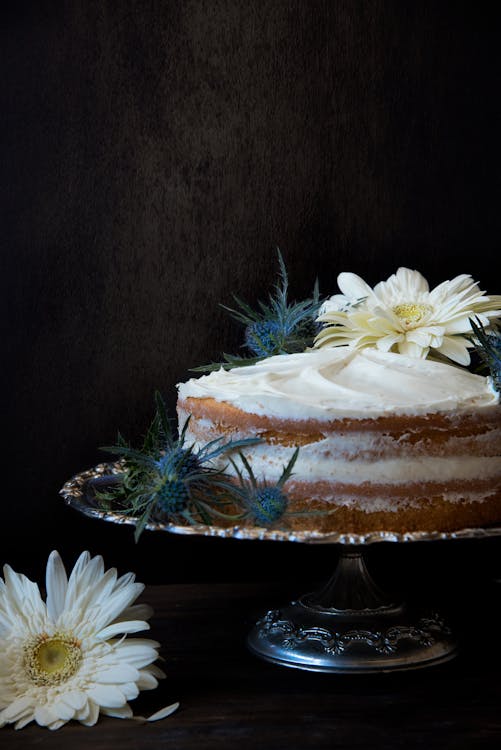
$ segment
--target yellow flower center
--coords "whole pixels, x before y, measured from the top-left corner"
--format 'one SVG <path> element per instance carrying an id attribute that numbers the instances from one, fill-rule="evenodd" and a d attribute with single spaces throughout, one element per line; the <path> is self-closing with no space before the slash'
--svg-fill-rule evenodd
<path id="1" fill-rule="evenodd" d="M 426 304 L 414 303 L 403 303 L 393 307 L 393 311 L 398 317 L 403 325 L 407 328 L 417 327 L 427 313 L 432 312 L 432 307 Z"/>
<path id="2" fill-rule="evenodd" d="M 51 686 L 64 682 L 76 673 L 80 665 L 82 658 L 81 643 L 78 639 L 58 632 L 52 636 L 43 633 L 26 644 L 24 651 L 24 665 L 30 679 L 37 685 Z"/>

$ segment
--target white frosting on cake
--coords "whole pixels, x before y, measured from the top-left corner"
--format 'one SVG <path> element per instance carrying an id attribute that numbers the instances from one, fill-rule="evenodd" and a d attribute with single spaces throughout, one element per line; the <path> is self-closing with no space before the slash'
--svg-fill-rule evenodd
<path id="1" fill-rule="evenodd" d="M 499 394 L 493 389 L 490 379 L 471 373 L 462 368 L 432 360 L 411 358 L 400 354 L 382 352 L 375 349 L 355 350 L 349 347 L 325 348 L 295 354 L 273 356 L 254 365 L 236 368 L 229 371 L 220 370 L 178 385 L 180 398 L 210 398 L 231 404 L 245 412 L 285 419 L 303 419 L 370 418 L 388 415 L 415 415 L 442 412 L 465 412 L 496 405 L 499 401 Z"/>

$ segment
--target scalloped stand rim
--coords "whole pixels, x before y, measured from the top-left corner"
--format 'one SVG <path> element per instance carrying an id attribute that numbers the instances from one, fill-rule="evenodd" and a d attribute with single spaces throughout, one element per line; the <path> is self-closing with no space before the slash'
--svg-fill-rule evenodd
<path id="1" fill-rule="evenodd" d="M 159 522 L 146 525 L 146 529 L 152 531 L 164 531 L 185 535 L 199 535 L 252 540 L 285 541 L 318 544 L 363 545 L 381 542 L 401 543 L 458 539 L 484 538 L 501 535 L 501 526 L 465 528 L 446 532 L 437 530 L 433 531 L 394 532 L 382 530 L 358 534 L 347 532 L 332 532 L 296 531 L 280 529 L 271 529 L 252 526 L 238 526 L 226 527 L 214 525 L 199 525 L 193 526 Z M 135 525 L 137 519 L 117 512 L 101 509 L 90 503 L 86 493 L 86 487 L 89 481 L 120 473 L 121 469 L 119 462 L 101 464 L 77 474 L 67 481 L 60 490 L 60 494 L 68 505 L 87 516 L 119 524 Z"/>

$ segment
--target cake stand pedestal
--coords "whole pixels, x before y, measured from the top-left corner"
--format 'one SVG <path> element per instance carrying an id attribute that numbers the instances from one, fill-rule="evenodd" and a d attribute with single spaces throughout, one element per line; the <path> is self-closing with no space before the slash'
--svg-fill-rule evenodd
<path id="1" fill-rule="evenodd" d="M 334 532 L 296 531 L 285 528 L 264 528 L 249 526 L 185 525 L 157 522 L 146 525 L 146 529 L 186 535 L 198 535 L 228 538 L 341 545 L 341 556 L 333 576 L 321 590 L 306 594 L 289 604 L 269 610 L 257 622 L 249 634 L 247 644 L 252 653 L 263 659 L 284 666 L 319 672 L 346 673 L 365 673 L 415 669 L 440 664 L 454 657 L 457 649 L 456 638 L 449 627 L 437 612 L 418 612 L 403 602 L 395 601 L 379 588 L 368 573 L 363 556 L 366 545 L 378 542 L 406 542 L 483 538 L 501 535 L 501 527 L 469 528 L 449 532 L 433 531 L 404 532 L 378 531 L 361 534 Z M 137 519 L 114 511 L 101 509 L 95 501 L 95 488 L 116 480 L 121 468 L 118 463 L 100 465 L 77 475 L 65 483 L 60 493 L 67 504 L 87 516 L 116 523 L 135 525 Z"/>
<path id="2" fill-rule="evenodd" d="M 256 624 L 248 636 L 247 643 L 250 650 L 263 659 L 285 666 L 321 672 L 365 673 L 419 668 L 448 661 L 456 654 L 457 642 L 450 629 L 437 613 L 416 614 L 402 602 L 395 602 L 376 585 L 367 571 L 361 548 L 344 546 L 334 575 L 322 589 L 305 595 L 283 607 L 268 611 Z"/>

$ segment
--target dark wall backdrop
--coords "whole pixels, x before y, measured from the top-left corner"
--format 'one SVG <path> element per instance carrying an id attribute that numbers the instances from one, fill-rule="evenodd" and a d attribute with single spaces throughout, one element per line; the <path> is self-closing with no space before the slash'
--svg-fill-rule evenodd
<path id="1" fill-rule="evenodd" d="M 83 547 L 104 554 L 107 563 L 135 570 L 144 581 L 163 581 L 323 575 L 335 552 L 329 549 L 146 535 L 135 547 L 130 530 L 84 519 L 63 506 L 57 491 L 69 476 L 102 460 L 97 446 L 114 441 L 117 429 L 137 441 L 152 415 L 154 389 L 160 388 L 173 409 L 176 383 L 188 377 L 188 368 L 237 349 L 241 333 L 217 303 L 230 303 L 232 291 L 252 301 L 266 294 L 276 275 L 275 245 L 285 253 L 294 296 L 308 295 L 318 273 L 323 293 L 335 293 L 337 273 L 352 269 L 374 284 L 403 264 L 421 270 L 433 284 L 462 272 L 472 273 L 490 292 L 501 292 L 493 267 L 499 251 L 499 14 L 496 3 L 447 1 L 359 0 L 202 0 L 113 3 L 100 0 L 71 0 L 65 3 L 14 3 L 4 9 L 1 33 L 2 197 L 2 259 L 4 435 L 0 558 L 37 577 L 48 552 L 56 546 L 70 562 Z M 382 565 L 413 568 L 438 555 L 448 570 L 473 558 L 479 567 L 499 552 L 494 543 L 374 550 Z"/>

